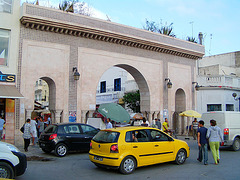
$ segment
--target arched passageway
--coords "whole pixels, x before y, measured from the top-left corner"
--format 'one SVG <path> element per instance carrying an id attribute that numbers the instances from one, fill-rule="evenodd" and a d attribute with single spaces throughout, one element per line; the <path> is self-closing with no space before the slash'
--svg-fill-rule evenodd
<path id="1" fill-rule="evenodd" d="M 145 78 L 144 77 L 137 69 L 129 65 L 123 64 L 115 65 L 115 66 L 118 67 L 119 67 L 125 70 L 132 75 L 136 82 L 139 88 L 140 96 L 140 110 L 142 113 L 149 112 L 150 110 L 150 97 L 149 88 Z"/>
<path id="2" fill-rule="evenodd" d="M 179 90 L 178 88 L 175 94 L 175 112 L 173 114 L 173 129 L 175 129 L 176 130 L 178 134 L 183 134 L 185 131 L 185 127 L 186 121 L 185 123 L 185 118 L 178 115 L 181 113 L 181 112 L 186 110 L 186 96 L 184 90 L 180 88 Z"/>

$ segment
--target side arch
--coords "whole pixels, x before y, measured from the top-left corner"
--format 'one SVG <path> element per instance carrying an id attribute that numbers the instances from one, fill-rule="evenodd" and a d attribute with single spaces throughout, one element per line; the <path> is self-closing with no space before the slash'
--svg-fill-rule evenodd
<path id="1" fill-rule="evenodd" d="M 183 134 L 185 130 L 185 126 L 186 122 L 184 122 L 184 117 L 179 116 L 180 113 L 186 110 L 186 95 L 184 90 L 180 88 L 178 89 L 177 90 L 175 94 L 175 112 L 173 114 L 173 129 L 175 129 L 176 130 L 178 134 Z"/>

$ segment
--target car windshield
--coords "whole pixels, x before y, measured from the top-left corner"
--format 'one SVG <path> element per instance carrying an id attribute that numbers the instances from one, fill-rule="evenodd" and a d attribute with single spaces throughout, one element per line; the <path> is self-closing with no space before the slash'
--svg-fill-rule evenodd
<path id="1" fill-rule="evenodd" d="M 120 133 L 119 132 L 107 131 L 101 131 L 99 132 L 94 136 L 93 141 L 100 143 L 115 143 L 119 140 L 118 139 Z"/>
<path id="2" fill-rule="evenodd" d="M 55 125 L 50 125 L 47 127 L 46 128 L 44 131 L 46 133 L 55 133 L 57 128 L 57 126 Z"/>

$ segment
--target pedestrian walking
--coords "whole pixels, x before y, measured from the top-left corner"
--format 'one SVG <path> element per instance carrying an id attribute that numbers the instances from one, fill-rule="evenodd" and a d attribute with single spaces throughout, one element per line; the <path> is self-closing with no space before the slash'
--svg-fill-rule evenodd
<path id="1" fill-rule="evenodd" d="M 163 132 L 167 133 L 168 134 L 169 132 L 171 137 L 172 135 L 172 130 L 168 129 L 169 127 L 168 119 L 166 118 L 165 117 L 165 122 L 163 122 L 162 126 Z"/>
<path id="2" fill-rule="evenodd" d="M 4 128 L 5 121 L 1 115 L 0 116 L 0 140 L 1 142 L 3 131 L 3 126 Z"/>
<path id="3" fill-rule="evenodd" d="M 35 145 L 35 143 L 37 140 L 37 127 L 36 129 L 37 124 L 35 120 L 30 120 L 31 129 L 32 139 L 32 145 Z"/>
<path id="4" fill-rule="evenodd" d="M 149 126 L 147 122 L 145 117 L 143 117 L 143 123 L 140 125 L 143 126 L 148 127 Z"/>
<path id="5" fill-rule="evenodd" d="M 113 128 L 111 121 L 110 117 L 109 119 L 108 117 L 107 120 L 106 129 Z"/>
<path id="6" fill-rule="evenodd" d="M 24 131 L 23 135 L 24 141 L 24 149 L 26 153 L 28 150 L 28 148 L 30 144 L 30 140 L 32 136 L 31 130 L 31 126 L 30 121 L 32 120 L 28 119 L 27 120 L 24 126 Z"/>
<path id="7" fill-rule="evenodd" d="M 39 131 L 38 138 L 39 138 L 41 134 L 44 130 L 44 123 L 42 118 L 40 117 L 38 117 L 38 126 L 37 124 Z"/>
<path id="8" fill-rule="evenodd" d="M 48 121 L 48 125 L 52 124 L 51 123 L 51 117 L 49 115 L 47 121 Z"/>
<path id="9" fill-rule="evenodd" d="M 209 143 L 212 154 L 216 165 L 220 162 L 220 151 L 219 153 L 220 141 L 222 144 L 223 140 L 223 135 L 221 130 L 220 127 L 216 126 L 216 121 L 212 119 L 211 121 L 210 119 L 210 125 L 211 125 L 208 129 L 207 134 L 207 138 L 209 138 Z"/>
<path id="10" fill-rule="evenodd" d="M 200 161 L 201 163 L 204 158 L 204 165 L 208 165 L 208 150 L 207 146 L 208 142 L 206 137 L 207 133 L 207 129 L 208 130 L 205 126 L 204 128 L 204 122 L 205 121 L 201 120 L 199 122 L 199 128 L 197 134 L 197 140 L 199 149 L 199 153 L 197 161 L 198 159 L 199 163 Z"/>
<path id="11" fill-rule="evenodd" d="M 192 134 L 193 132 L 192 136 L 193 134 L 193 139 L 196 140 L 198 129 L 198 124 L 199 124 L 196 117 L 195 119 L 194 117 L 194 121 L 192 123 L 192 128 L 193 131 Z"/>
<path id="12" fill-rule="evenodd" d="M 155 127 L 161 130 L 161 124 L 160 119 L 155 118 L 155 125 L 158 127 Z"/>

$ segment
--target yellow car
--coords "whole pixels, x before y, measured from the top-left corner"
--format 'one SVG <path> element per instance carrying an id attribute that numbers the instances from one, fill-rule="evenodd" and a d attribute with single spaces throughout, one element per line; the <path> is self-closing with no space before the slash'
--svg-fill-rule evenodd
<path id="1" fill-rule="evenodd" d="M 102 130 L 95 135 L 90 144 L 89 159 L 98 167 L 106 167 L 117 168 L 121 173 L 126 174 L 130 174 L 138 167 L 161 163 L 172 161 L 174 161 L 178 164 L 183 164 L 188 157 L 190 153 L 190 149 L 188 145 L 185 141 L 178 140 L 173 138 L 165 133 L 155 128 L 145 127 L 127 126 L 129 127 L 124 127 L 108 129 Z"/>

